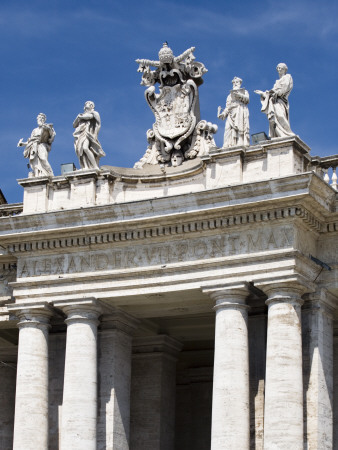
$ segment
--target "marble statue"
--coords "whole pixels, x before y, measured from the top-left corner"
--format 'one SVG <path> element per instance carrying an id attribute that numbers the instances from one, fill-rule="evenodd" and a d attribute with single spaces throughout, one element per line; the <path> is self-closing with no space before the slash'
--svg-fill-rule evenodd
<path id="1" fill-rule="evenodd" d="M 96 107 L 92 101 L 87 101 L 84 106 L 84 113 L 79 113 L 73 124 L 75 130 L 73 134 L 75 139 L 74 142 L 75 151 L 79 159 L 81 169 L 98 169 L 99 160 L 105 154 L 98 139 L 98 134 L 101 127 L 101 121 L 99 113 L 93 109 Z"/>
<path id="2" fill-rule="evenodd" d="M 145 164 L 170 164 L 175 167 L 179 165 L 185 160 L 201 156 L 208 151 L 209 146 L 215 146 L 213 139 L 203 143 L 200 147 L 197 142 L 202 143 L 203 134 L 198 133 L 198 127 L 200 119 L 198 93 L 198 86 L 203 83 L 202 77 L 208 71 L 202 63 L 195 61 L 194 52 L 194 47 L 188 49 L 176 58 L 166 42 L 165 42 L 159 52 L 159 61 L 144 59 L 135 60 L 139 65 L 138 71 L 143 73 L 141 84 L 147 87 L 145 94 L 146 100 L 155 117 L 155 122 L 152 129 L 153 134 L 145 155 L 135 164 L 134 168 L 141 168 Z M 209 133 L 215 132 L 217 126 L 210 124 Z M 155 84 L 159 84 L 159 94 L 155 89 Z M 151 66 L 156 70 L 150 70 Z"/>
<path id="3" fill-rule="evenodd" d="M 226 106 L 224 110 L 219 106 L 218 109 L 218 118 L 222 120 L 226 120 L 223 148 L 227 148 L 237 146 L 250 146 L 249 121 L 249 112 L 248 108 L 249 98 L 249 92 L 242 88 L 241 89 L 242 79 L 235 77 L 232 81 L 233 88 L 227 98 L 226 102 Z"/>
<path id="4" fill-rule="evenodd" d="M 289 105 L 288 98 L 293 86 L 293 81 L 291 75 L 287 73 L 288 68 L 286 64 L 280 62 L 277 66 L 277 70 L 279 75 L 279 79 L 275 83 L 272 89 L 268 91 L 255 90 L 254 92 L 261 96 L 262 107 L 261 111 L 267 115 L 269 122 L 269 135 L 271 138 L 293 136 L 294 134 L 290 128 L 289 115 Z"/>
<path id="5" fill-rule="evenodd" d="M 29 158 L 29 164 L 32 170 L 32 177 L 45 176 L 53 176 L 53 172 L 48 160 L 48 155 L 51 149 L 51 146 L 56 134 L 52 124 L 46 124 L 46 115 L 40 112 L 37 117 L 38 128 L 34 128 L 29 139 L 25 143 L 21 138 L 17 145 L 19 147 L 25 147 L 23 154 L 25 158 Z"/>

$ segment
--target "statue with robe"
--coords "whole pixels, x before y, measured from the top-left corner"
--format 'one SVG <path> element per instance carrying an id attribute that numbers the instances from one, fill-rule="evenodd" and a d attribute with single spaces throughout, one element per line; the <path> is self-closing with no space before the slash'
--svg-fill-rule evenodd
<path id="1" fill-rule="evenodd" d="M 25 143 L 21 138 L 17 145 L 19 147 L 25 146 L 24 153 L 23 152 L 24 157 L 29 159 L 29 164 L 32 170 L 33 177 L 44 176 L 53 176 L 53 172 L 48 160 L 48 155 L 51 149 L 51 146 L 56 134 L 52 124 L 46 124 L 46 116 L 43 112 L 37 115 L 37 121 L 38 127 L 34 128 L 29 139 Z"/>
<path id="2" fill-rule="evenodd" d="M 101 121 L 99 113 L 94 109 L 96 105 L 91 101 L 87 101 L 84 106 L 84 112 L 79 114 L 74 121 L 73 126 L 75 129 L 73 135 L 75 139 L 74 142 L 75 151 L 79 159 L 81 169 L 99 169 L 99 161 L 102 156 L 106 156 L 98 139 L 98 134 L 101 127 Z"/>
<path id="3" fill-rule="evenodd" d="M 226 102 L 226 106 L 224 110 L 219 106 L 218 109 L 218 118 L 222 120 L 226 120 L 223 148 L 227 148 L 237 146 L 250 146 L 249 121 L 249 112 L 248 108 L 249 98 L 249 92 L 242 88 L 241 89 L 242 79 L 235 77 L 232 81 L 233 88 L 227 98 Z"/>
<path id="4" fill-rule="evenodd" d="M 269 135 L 271 138 L 280 137 L 286 137 L 295 135 L 290 128 L 289 113 L 289 103 L 288 98 L 293 86 L 293 81 L 291 75 L 287 73 L 288 68 L 285 63 L 279 63 L 277 66 L 277 70 L 279 75 L 279 79 L 275 83 L 272 89 L 267 91 L 255 90 L 254 92 L 261 96 L 262 107 L 261 111 L 267 115 L 269 122 Z"/>

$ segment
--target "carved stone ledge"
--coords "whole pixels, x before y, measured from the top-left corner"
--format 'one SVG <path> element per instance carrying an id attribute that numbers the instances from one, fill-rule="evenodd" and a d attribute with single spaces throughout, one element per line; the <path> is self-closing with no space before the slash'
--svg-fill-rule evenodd
<path id="1" fill-rule="evenodd" d="M 257 212 L 238 214 L 203 220 L 190 221 L 185 223 L 165 226 L 158 226 L 136 230 L 131 230 L 116 232 L 95 234 L 83 236 L 26 242 L 17 243 L 8 245 L 7 250 L 12 253 L 26 252 L 59 248 L 82 247 L 109 243 L 111 242 L 134 241 L 164 236 L 177 235 L 233 227 L 254 223 L 267 222 L 291 218 L 298 217 L 317 231 L 321 231 L 324 225 L 313 214 L 303 207 L 288 207 Z"/>

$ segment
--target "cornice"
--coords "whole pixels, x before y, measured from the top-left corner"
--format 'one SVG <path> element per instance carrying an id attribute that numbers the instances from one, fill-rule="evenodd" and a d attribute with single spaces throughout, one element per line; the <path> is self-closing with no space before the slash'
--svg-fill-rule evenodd
<path id="1" fill-rule="evenodd" d="M 270 223 L 278 221 L 284 221 L 288 219 L 300 219 L 312 229 L 317 232 L 321 232 L 324 223 L 303 206 L 286 207 L 262 210 L 261 211 L 217 216 L 216 217 L 184 221 L 183 217 L 179 220 L 183 223 L 169 223 L 166 225 L 142 226 L 142 221 L 135 226 L 128 229 L 118 229 L 119 224 L 113 224 L 116 231 L 96 232 L 93 229 L 86 233 L 80 227 L 73 236 L 65 237 L 58 237 L 54 231 L 49 232 L 54 235 L 45 239 L 36 239 L 36 235 L 32 233 L 23 237 L 19 234 L 12 238 L 17 240 L 22 239 L 19 242 L 9 243 L 7 247 L 9 254 L 42 251 L 57 249 L 91 246 L 110 243 L 130 241 L 129 242 L 153 239 L 168 236 L 185 236 L 217 230 L 223 232 L 229 229 L 247 226 L 251 224 L 255 224 Z M 68 235 L 70 234 L 72 230 L 68 230 Z"/>

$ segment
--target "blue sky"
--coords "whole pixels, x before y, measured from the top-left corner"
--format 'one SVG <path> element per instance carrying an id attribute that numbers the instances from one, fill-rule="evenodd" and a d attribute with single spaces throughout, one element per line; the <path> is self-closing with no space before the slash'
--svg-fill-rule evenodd
<path id="1" fill-rule="evenodd" d="M 294 80 L 294 88 L 289 98 L 291 127 L 312 149 L 311 154 L 323 156 L 338 153 L 337 134 L 338 76 L 338 1 L 233 1 L 223 0 L 207 2 L 198 0 L 170 1 L 99 0 L 65 1 L 24 1 L 14 0 L 0 5 L 0 50 L 2 66 L 0 96 L 3 105 L 0 111 L 1 155 L 1 188 L 9 203 L 22 201 L 22 189 L 15 180 L 28 176 L 27 162 L 16 145 L 20 138 L 26 139 L 36 124 L 36 117 L 39 112 L 47 113 L 47 121 L 53 123 L 57 134 L 49 158 L 55 175 L 59 175 L 61 163 L 73 162 L 79 167 L 73 146 L 72 123 L 86 100 L 93 100 L 101 116 L 102 126 L 99 138 L 107 156 L 100 163 L 130 168 L 144 153 L 147 145 L 146 132 L 153 124 L 153 116 L 144 99 L 144 87 L 140 86 L 141 74 L 137 72 L 136 58 L 156 59 L 163 42 L 167 41 L 176 56 L 191 46 L 196 46 L 195 59 L 204 63 L 208 70 L 200 90 L 201 118 L 219 125 L 219 130 L 215 137 L 217 145 L 222 146 L 224 122 L 217 120 L 217 107 L 224 104 L 234 75 L 244 79 L 243 86 L 250 92 L 250 132 L 269 131 L 266 116 L 260 112 L 259 96 L 253 93 L 254 89 L 270 89 L 277 78 L 276 65 L 285 61 Z"/>

